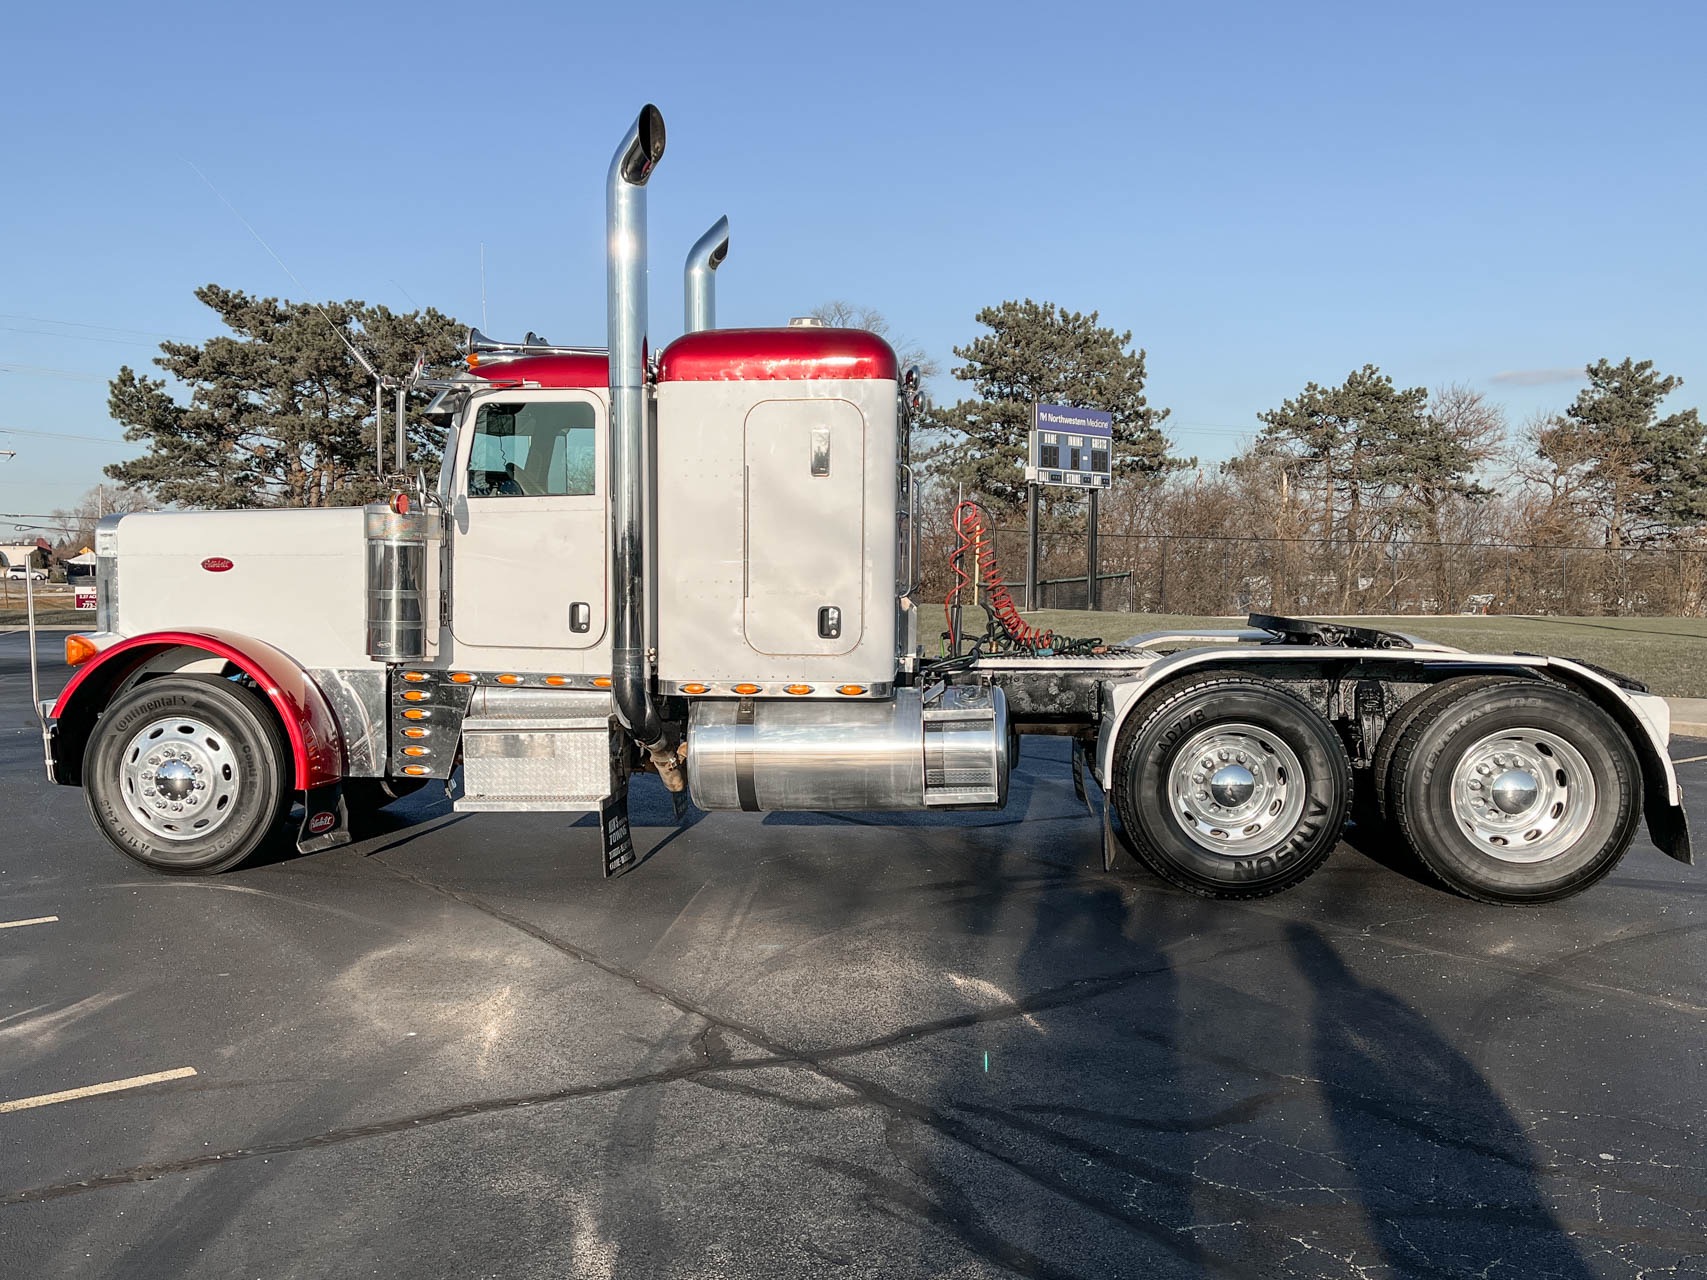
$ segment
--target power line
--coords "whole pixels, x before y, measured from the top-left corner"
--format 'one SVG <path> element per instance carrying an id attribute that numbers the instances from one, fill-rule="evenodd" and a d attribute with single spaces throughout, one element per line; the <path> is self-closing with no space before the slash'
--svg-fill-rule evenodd
<path id="1" fill-rule="evenodd" d="M 133 443 L 116 438 L 38 430 L 0 427 L 0 434 L 17 435 L 60 440 L 71 440 L 107 444 L 124 444 Z"/>
<path id="2" fill-rule="evenodd" d="M 35 316 L 5 313 L 0 313 L 0 320 L 21 321 L 34 324 L 47 324 L 60 326 L 100 330 L 104 332 L 130 335 L 136 337 L 150 337 L 189 341 L 185 335 L 171 333 L 97 324 L 86 322 L 67 321 Z"/>
<path id="3" fill-rule="evenodd" d="M 71 340 L 143 347 L 155 347 L 156 343 L 139 338 L 106 337 L 92 334 L 65 333 L 47 329 L 10 325 L 0 325 L 0 331 L 47 336 L 62 340 Z"/>
<path id="4" fill-rule="evenodd" d="M 62 377 L 71 380 L 98 383 L 108 382 L 106 376 L 76 371 L 45 367 L 5 363 L 0 363 L 0 372 L 13 373 L 34 376 Z"/>

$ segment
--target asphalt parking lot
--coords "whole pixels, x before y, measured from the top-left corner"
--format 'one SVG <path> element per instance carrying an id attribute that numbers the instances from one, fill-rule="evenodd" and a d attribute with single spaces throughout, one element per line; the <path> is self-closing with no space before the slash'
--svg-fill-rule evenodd
<path id="1" fill-rule="evenodd" d="M 0 955 L 0 1273 L 21 1276 L 229 1277 L 1218 1276 L 1707 1277 L 1707 869 L 1675 865 L 1642 839 L 1607 883 L 1562 905 L 1517 911 L 1464 902 L 1405 873 L 1372 837 L 1287 896 L 1246 904 L 1202 902 L 1126 868 L 1100 872 L 1100 825 L 1074 799 L 1061 742 L 1029 738 L 1005 813 L 855 817 L 709 814 L 678 828 L 651 780 L 634 791 L 638 869 L 604 882 L 596 827 L 557 815 L 453 815 L 441 797 L 414 796 L 354 848 L 276 860 L 208 881 L 160 878 L 128 863 L 94 833 L 79 791 L 45 783 L 19 636 L 0 637 L 0 927 Z M 19 1109 L 4 1104 L 147 1075 L 157 1083 Z M 1687 788 L 1707 795 L 1707 758 L 1681 766 Z M 1707 742 L 1678 741 L 1675 758 L 1707 757 Z"/>

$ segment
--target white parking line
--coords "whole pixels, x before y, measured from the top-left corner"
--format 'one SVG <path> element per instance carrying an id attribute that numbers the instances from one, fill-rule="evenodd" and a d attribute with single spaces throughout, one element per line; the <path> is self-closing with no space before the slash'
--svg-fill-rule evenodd
<path id="1" fill-rule="evenodd" d="M 1707 761 L 1707 755 L 1700 755 L 1671 761 L 1674 765 L 1695 763 Z"/>
<path id="2" fill-rule="evenodd" d="M 0 922 L 0 929 L 16 928 L 55 922 L 60 919 L 57 915 L 35 918 Z"/>
<path id="3" fill-rule="evenodd" d="M 190 1066 L 47 1094 L 0 1103 L 0 1114 L 34 1108 L 88 1097 L 116 1092 L 171 1080 L 195 1076 L 198 1072 Z"/>

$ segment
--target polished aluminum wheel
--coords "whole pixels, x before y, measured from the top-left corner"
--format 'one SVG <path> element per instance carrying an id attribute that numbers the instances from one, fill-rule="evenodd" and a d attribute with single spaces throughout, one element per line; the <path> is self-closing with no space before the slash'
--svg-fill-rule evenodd
<path id="1" fill-rule="evenodd" d="M 1507 862 L 1534 863 L 1570 848 L 1581 837 L 1593 817 L 1596 793 L 1592 772 L 1583 754 L 1566 739 L 1545 730 L 1519 728 L 1492 734 L 1472 744 L 1453 769 L 1450 786 L 1454 814 L 1464 831 L 1486 852 Z"/>
<path id="2" fill-rule="evenodd" d="M 1175 756 L 1169 775 L 1169 795 L 1186 833 L 1197 845 L 1216 853 L 1242 858 L 1263 852 L 1287 838 L 1304 812 L 1307 788 L 1304 771 L 1296 753 L 1277 735 L 1254 724 L 1228 723 L 1203 730 L 1186 742 Z"/>
<path id="3" fill-rule="evenodd" d="M 242 780 L 234 748 L 220 731 L 187 716 L 151 721 L 133 737 L 123 753 L 123 793 L 127 808 L 152 836 L 167 840 L 186 840 L 205 836 L 216 830 L 229 818 Z"/>

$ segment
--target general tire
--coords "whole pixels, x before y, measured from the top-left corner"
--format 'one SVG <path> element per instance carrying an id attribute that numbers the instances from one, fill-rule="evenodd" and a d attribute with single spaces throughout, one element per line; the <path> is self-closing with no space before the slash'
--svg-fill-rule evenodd
<path id="1" fill-rule="evenodd" d="M 1171 686 L 1137 706 L 1116 743 L 1113 797 L 1133 856 L 1161 877 L 1188 891 L 1217 898 L 1255 898 L 1279 892 L 1307 879 L 1331 853 L 1345 824 L 1352 791 L 1350 759 L 1332 727 L 1303 700 L 1276 683 L 1240 676 L 1215 676 Z"/>
<path id="2" fill-rule="evenodd" d="M 154 870 L 177 874 L 215 874 L 237 866 L 262 846 L 292 800 L 283 735 L 267 702 L 253 690 L 218 677 L 166 676 L 143 683 L 117 697 L 94 727 L 84 754 L 83 779 L 87 802 L 98 829 L 122 852 Z"/>
<path id="3" fill-rule="evenodd" d="M 1448 887 L 1488 904 L 1521 905 L 1553 901 L 1581 891 L 1607 875 L 1627 851 L 1637 829 L 1641 806 L 1641 766 L 1625 734 L 1603 710 L 1574 692 L 1539 680 L 1506 681 L 1469 690 L 1408 725 L 1392 756 L 1389 804 L 1403 837 L 1424 865 Z"/>

